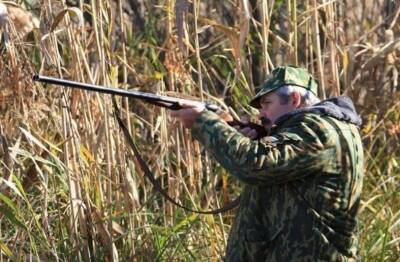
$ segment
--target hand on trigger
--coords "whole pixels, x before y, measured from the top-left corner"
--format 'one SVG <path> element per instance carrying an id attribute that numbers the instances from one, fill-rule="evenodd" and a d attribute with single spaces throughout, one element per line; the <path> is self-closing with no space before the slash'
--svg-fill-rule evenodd
<path id="1" fill-rule="evenodd" d="M 249 122 L 248 118 L 244 117 L 243 116 L 240 120 L 241 124 L 242 123 L 244 124 L 242 126 L 236 125 L 233 127 L 236 129 L 243 135 L 250 138 L 250 139 L 254 139 L 257 138 L 258 134 L 256 130 L 248 126 L 245 125 L 249 124 Z"/>

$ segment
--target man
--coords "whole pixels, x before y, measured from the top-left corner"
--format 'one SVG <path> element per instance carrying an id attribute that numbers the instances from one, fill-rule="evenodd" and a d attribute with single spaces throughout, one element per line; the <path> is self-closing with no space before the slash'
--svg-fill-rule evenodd
<path id="1" fill-rule="evenodd" d="M 259 87 L 256 95 L 249 104 L 260 109 L 260 118 L 265 128 L 269 130 L 269 135 L 258 140 L 252 140 L 256 135 L 255 131 L 248 128 L 238 130 L 229 126 L 214 113 L 206 110 L 202 105 L 194 102 L 183 103 L 184 109 L 171 113 L 187 127 L 191 129 L 192 134 L 217 160 L 231 175 L 243 182 L 243 190 L 235 222 L 231 230 L 225 261 L 356 261 L 357 238 L 356 233 L 357 227 L 356 214 L 359 206 L 363 175 L 363 150 L 358 128 L 361 122 L 350 99 L 346 97 L 333 98 L 320 102 L 317 96 L 318 83 L 305 69 L 289 66 L 276 68 L 266 82 Z"/>

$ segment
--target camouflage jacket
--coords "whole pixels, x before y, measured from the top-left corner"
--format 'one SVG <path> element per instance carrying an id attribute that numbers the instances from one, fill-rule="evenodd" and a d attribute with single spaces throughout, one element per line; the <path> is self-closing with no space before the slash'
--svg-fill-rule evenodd
<path id="1" fill-rule="evenodd" d="M 192 134 L 217 160 L 232 175 L 243 183 L 240 206 L 230 233 L 225 260 L 231 261 L 356 261 L 357 251 L 357 224 L 356 215 L 360 199 L 363 175 L 363 150 L 358 128 L 361 122 L 350 99 L 342 96 L 321 102 L 315 106 L 297 110 L 279 118 L 270 135 L 259 140 L 255 141 L 245 137 L 219 119 L 217 115 L 208 111 L 203 112 L 192 127 Z"/>

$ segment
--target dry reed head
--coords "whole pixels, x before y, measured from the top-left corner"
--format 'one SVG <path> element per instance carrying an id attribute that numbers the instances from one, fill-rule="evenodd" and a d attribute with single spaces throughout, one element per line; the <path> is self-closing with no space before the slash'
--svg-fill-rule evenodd
<path id="1" fill-rule="evenodd" d="M 1 1 L 0 4 L 0 41 L 5 43 L 7 46 L 9 30 L 8 29 L 8 13 L 7 8 Z"/>
<path id="2" fill-rule="evenodd" d="M 0 26 L 3 30 L 5 25 L 5 24 L 8 20 L 8 15 L 7 8 L 4 3 L 0 2 Z"/>
<path id="3" fill-rule="evenodd" d="M 25 10 L 21 7 L 10 3 L 6 4 L 0 2 L 0 26 L 4 28 L 5 24 L 9 23 L 13 33 L 14 32 L 18 38 L 22 38 L 32 31 L 34 29 L 39 27 L 39 20 L 36 18 L 29 12 Z"/>

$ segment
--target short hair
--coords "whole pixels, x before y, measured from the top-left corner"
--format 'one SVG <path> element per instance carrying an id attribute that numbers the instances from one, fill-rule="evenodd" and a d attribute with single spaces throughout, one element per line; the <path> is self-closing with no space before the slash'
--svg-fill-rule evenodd
<path id="1" fill-rule="evenodd" d="M 320 102 L 320 99 L 315 95 L 311 91 L 299 86 L 291 85 L 284 85 L 275 90 L 276 94 L 280 97 L 282 105 L 283 104 L 285 104 L 289 102 L 290 95 L 294 92 L 296 92 L 300 93 L 302 105 L 308 107 L 308 106 L 312 106 Z"/>

